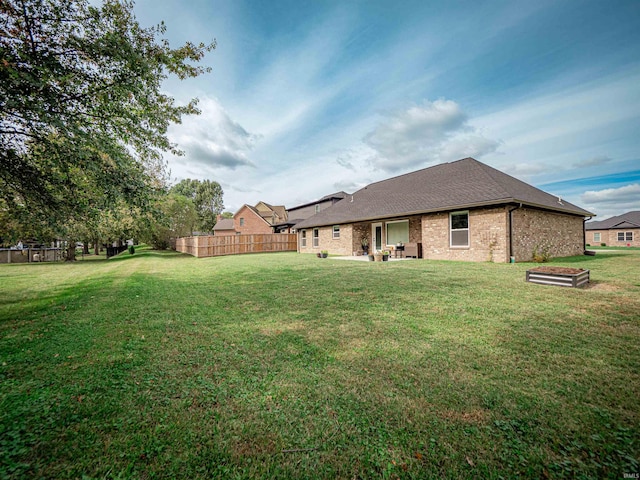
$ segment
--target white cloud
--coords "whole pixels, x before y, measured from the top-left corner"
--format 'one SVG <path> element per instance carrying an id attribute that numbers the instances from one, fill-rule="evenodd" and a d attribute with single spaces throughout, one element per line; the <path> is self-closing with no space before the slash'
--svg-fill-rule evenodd
<path id="1" fill-rule="evenodd" d="M 177 164 L 191 165 L 196 164 L 201 168 L 209 170 L 221 167 L 233 170 L 243 166 L 255 166 L 248 156 L 260 136 L 249 133 L 238 123 L 234 121 L 216 99 L 208 97 L 200 102 L 199 107 L 202 112 L 199 116 L 193 116 L 185 117 L 182 124 L 172 126 L 169 133 L 170 139 L 175 142 L 186 154 L 182 157 L 174 157 L 173 162 Z"/>
<path id="2" fill-rule="evenodd" d="M 382 122 L 362 140 L 374 153 L 370 160 L 371 165 L 385 171 L 392 172 L 472 156 L 479 157 L 487 153 L 495 151 L 499 146 L 498 142 L 485 138 L 478 130 L 468 125 L 467 116 L 455 101 L 440 99 L 433 102 L 425 101 L 421 104 L 391 115 Z"/>
<path id="3" fill-rule="evenodd" d="M 516 164 L 510 164 L 501 169 L 504 172 L 521 179 L 547 172 L 552 171 L 556 171 L 560 169 L 560 167 L 555 166 L 552 168 L 544 164 L 528 163 L 520 163 Z"/>
<path id="4" fill-rule="evenodd" d="M 616 208 L 621 209 L 637 208 L 640 204 L 640 184 L 636 183 L 617 188 L 613 188 L 596 191 L 587 191 L 581 195 L 581 200 L 586 203 L 593 204 L 603 204 L 606 206 L 610 206 L 615 203 Z"/>
<path id="5" fill-rule="evenodd" d="M 573 165 L 576 167 L 584 167 L 599 166 L 611 162 L 612 160 L 611 158 L 605 155 L 596 156 L 577 162 Z"/>

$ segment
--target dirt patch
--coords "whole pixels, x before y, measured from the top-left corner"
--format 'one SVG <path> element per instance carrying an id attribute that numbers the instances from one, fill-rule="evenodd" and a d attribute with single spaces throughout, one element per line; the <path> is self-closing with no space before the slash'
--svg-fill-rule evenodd
<path id="1" fill-rule="evenodd" d="M 529 271 L 534 272 L 544 273 L 551 274 L 569 274 L 574 275 L 579 274 L 585 271 L 584 269 L 566 267 L 546 266 L 539 266 L 541 267 L 536 267 L 529 270 Z"/>
<path id="2" fill-rule="evenodd" d="M 445 410 L 439 413 L 439 417 L 446 419 L 468 424 L 482 425 L 488 423 L 491 417 L 489 411 L 481 408 L 478 408 L 468 411 L 461 412 L 453 410 Z"/>
<path id="3" fill-rule="evenodd" d="M 605 283 L 598 281 L 591 281 L 589 284 L 584 286 L 584 288 L 592 290 L 611 291 L 617 291 L 621 290 L 621 287 L 607 283 Z"/>

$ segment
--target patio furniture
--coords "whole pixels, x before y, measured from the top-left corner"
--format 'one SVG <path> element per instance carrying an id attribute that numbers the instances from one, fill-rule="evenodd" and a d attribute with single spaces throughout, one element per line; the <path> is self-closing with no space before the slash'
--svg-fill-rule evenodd
<path id="1" fill-rule="evenodd" d="M 396 245 L 394 249 L 394 258 L 403 258 L 405 250 L 405 246 L 403 245 Z"/>
<path id="2" fill-rule="evenodd" d="M 407 257 L 421 258 L 422 254 L 421 249 L 421 244 L 417 243 L 405 243 L 404 246 L 404 256 Z"/>

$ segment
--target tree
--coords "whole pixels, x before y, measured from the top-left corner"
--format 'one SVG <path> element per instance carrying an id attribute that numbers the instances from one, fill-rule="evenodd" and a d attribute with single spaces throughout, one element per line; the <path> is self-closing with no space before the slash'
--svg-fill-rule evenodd
<path id="1" fill-rule="evenodd" d="M 218 182 L 205 180 L 198 186 L 195 203 L 198 210 L 200 220 L 200 224 L 203 231 L 212 232 L 217 221 L 217 217 L 222 211 L 224 207 L 223 202 L 223 191 Z"/>
<path id="2" fill-rule="evenodd" d="M 202 181 L 195 179 L 184 179 L 171 188 L 171 192 L 190 198 L 194 202 L 199 218 L 199 229 L 203 231 L 211 232 L 217 221 L 217 217 L 222 211 L 224 207 L 223 202 L 223 192 L 222 188 L 218 182 L 207 180 Z"/>
<path id="3" fill-rule="evenodd" d="M 149 214 L 146 219 L 146 227 L 144 228 L 143 239 L 155 248 L 164 249 L 169 247 L 177 237 L 192 235 L 195 226 L 198 221 L 198 214 L 195 206 L 191 199 L 179 194 L 171 193 L 158 199 L 154 215 Z"/>
<path id="4" fill-rule="evenodd" d="M 197 191 L 200 181 L 196 179 L 191 179 L 187 178 L 182 180 L 175 185 L 171 187 L 171 192 L 178 194 L 195 201 Z"/>
<path id="5" fill-rule="evenodd" d="M 60 225 L 71 216 L 78 218 L 96 215 L 96 206 L 123 201 L 130 206 L 145 206 L 153 189 L 162 189 L 167 183 L 167 170 L 161 152 L 182 153 L 166 136 L 168 125 L 179 122 L 182 115 L 199 113 L 194 99 L 185 105 L 177 105 L 173 98 L 160 92 L 162 83 L 171 74 L 183 79 L 200 75 L 210 69 L 195 65 L 215 44 L 187 44 L 172 50 L 164 37 L 165 25 L 142 29 L 133 15 L 133 3 L 127 0 L 107 0 L 100 6 L 91 5 L 87 0 L 3 0 L 0 4 L 0 194 L 7 209 L 39 216 L 44 223 Z"/>

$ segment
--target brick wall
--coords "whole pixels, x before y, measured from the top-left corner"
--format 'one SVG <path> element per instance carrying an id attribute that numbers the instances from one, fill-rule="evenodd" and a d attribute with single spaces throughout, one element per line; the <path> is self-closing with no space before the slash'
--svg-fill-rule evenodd
<path id="1" fill-rule="evenodd" d="M 214 230 L 215 237 L 216 236 L 227 236 L 236 235 L 236 234 L 235 230 Z"/>
<path id="2" fill-rule="evenodd" d="M 533 252 L 536 248 L 540 251 L 546 250 L 553 257 L 580 255 L 584 252 L 583 241 L 583 231 L 584 225 L 582 217 L 527 208 L 521 208 L 513 211 L 513 245 L 516 261 L 528 261 L 532 259 Z"/>
<path id="3" fill-rule="evenodd" d="M 375 249 L 373 234 L 372 229 L 372 224 L 377 223 L 382 224 L 382 250 L 392 250 L 394 245 L 386 245 L 386 223 L 390 221 L 409 220 L 409 242 L 420 243 L 421 239 L 421 216 L 413 216 L 411 217 L 398 217 L 398 218 L 382 220 L 378 222 L 368 222 L 355 224 L 353 227 L 353 237 L 354 241 L 353 246 L 354 251 L 362 252 L 361 239 L 365 236 L 369 241 L 369 252 L 372 253 Z"/>
<path id="4" fill-rule="evenodd" d="M 593 246 L 600 246 L 601 243 L 605 243 L 608 246 L 626 246 L 628 245 L 638 247 L 640 246 L 640 229 L 636 228 L 637 229 L 603 230 L 590 230 L 586 231 L 586 243 L 587 243 Z M 625 232 L 625 240 L 623 241 L 618 240 L 618 232 Z M 631 231 L 633 239 L 630 241 L 626 240 L 626 233 Z M 596 241 L 594 238 L 594 233 L 600 233 L 600 240 Z"/>
<path id="5" fill-rule="evenodd" d="M 424 259 L 445 260 L 486 261 L 501 263 L 510 262 L 509 245 L 509 206 L 469 210 L 469 247 L 450 247 L 449 213 L 445 212 L 409 217 L 409 242 L 422 243 L 422 254 Z M 582 217 L 527 208 L 521 208 L 513 211 L 513 244 L 515 260 L 519 262 L 531 260 L 535 248 L 548 251 L 552 257 L 579 255 L 583 253 L 583 221 Z M 383 250 L 391 247 L 384 244 L 386 237 L 386 222 L 390 220 L 379 222 L 368 222 L 351 225 L 342 225 L 339 239 L 332 239 L 333 227 L 319 227 L 319 247 L 313 247 L 313 229 L 307 229 L 307 247 L 300 246 L 300 234 L 298 239 L 300 253 L 316 253 L 327 249 L 330 254 L 351 255 L 355 252 L 361 252 L 361 238 L 365 236 L 370 239 L 369 251 L 373 253 L 372 223 L 382 223 Z M 634 241 L 640 237 L 640 232 L 635 236 Z"/>
<path id="6" fill-rule="evenodd" d="M 449 212 L 422 215 L 422 237 L 423 259 L 480 261 L 509 262 L 508 249 L 508 235 L 507 212 L 505 207 L 469 210 L 469 247 L 450 247 Z"/>
<path id="7" fill-rule="evenodd" d="M 318 253 L 325 250 L 334 255 L 352 255 L 355 250 L 354 246 L 353 229 L 352 225 L 340 225 L 340 238 L 333 238 L 333 226 L 329 227 L 318 227 L 319 241 L 317 248 L 313 246 L 313 229 L 306 229 L 306 248 L 301 245 L 301 239 L 302 233 L 298 231 L 298 247 L 300 253 Z"/>
<path id="8" fill-rule="evenodd" d="M 245 206 L 243 206 L 234 216 L 234 229 L 241 234 L 268 234 L 273 233 L 273 228 L 263 219 L 252 210 Z M 240 226 L 240 219 L 244 217 L 244 225 Z"/>

